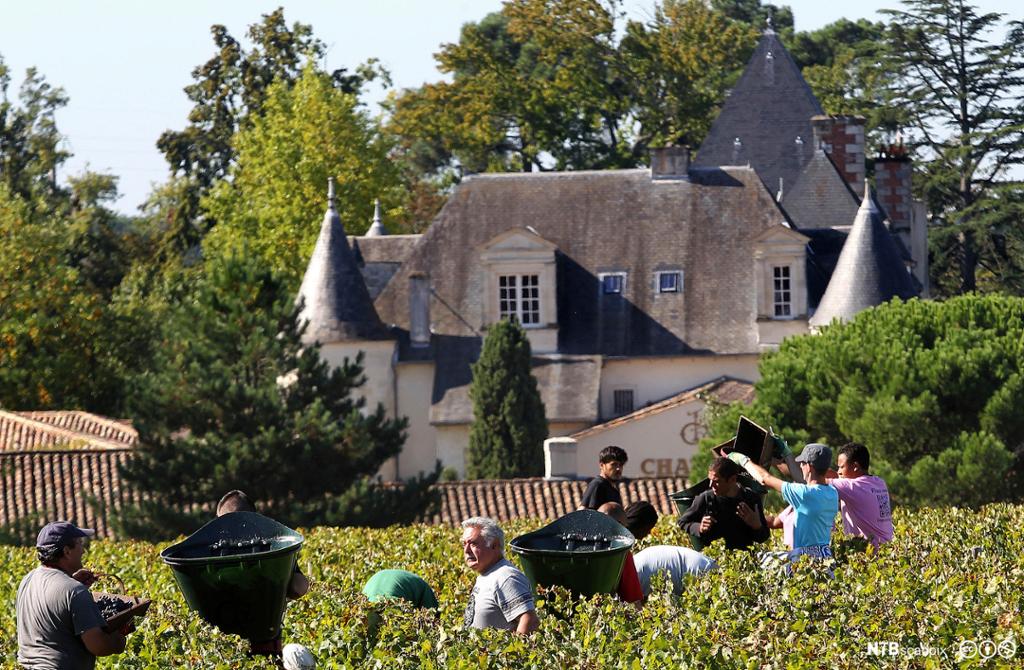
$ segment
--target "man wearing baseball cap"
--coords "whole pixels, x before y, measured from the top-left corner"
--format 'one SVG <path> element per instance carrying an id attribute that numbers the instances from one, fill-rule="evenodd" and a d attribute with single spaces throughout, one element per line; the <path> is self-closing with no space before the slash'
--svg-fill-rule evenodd
<path id="1" fill-rule="evenodd" d="M 832 463 L 832 451 L 827 445 L 810 442 L 794 460 L 799 464 L 805 483 L 801 484 L 784 481 L 773 476 L 765 469 L 737 451 L 728 456 L 746 468 L 754 478 L 766 486 L 780 492 L 787 503 L 793 507 L 795 515 L 793 530 L 793 548 L 789 555 L 792 561 L 802 555 L 823 559 L 833 558 L 830 546 L 831 532 L 834 520 L 839 508 L 839 497 L 837 491 L 826 483 L 826 475 Z"/>
<path id="2" fill-rule="evenodd" d="M 92 670 L 96 657 L 121 653 L 125 650 L 127 630 L 106 633 L 103 629 L 106 623 L 88 588 L 97 578 L 92 572 L 82 567 L 82 558 L 86 550 L 86 541 L 95 534 L 93 530 L 79 528 L 68 521 L 57 521 L 45 525 L 38 535 L 36 547 L 40 565 L 24 577 L 17 591 L 16 606 L 18 648 L 17 661 L 28 670 L 39 668 L 66 670 Z"/>

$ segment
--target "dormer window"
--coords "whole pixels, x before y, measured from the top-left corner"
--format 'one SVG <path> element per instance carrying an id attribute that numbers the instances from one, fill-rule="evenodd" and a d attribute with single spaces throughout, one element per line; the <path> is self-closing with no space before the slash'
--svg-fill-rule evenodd
<path id="1" fill-rule="evenodd" d="M 602 273 L 600 277 L 603 294 L 622 294 L 625 288 L 626 272 L 616 272 L 614 273 Z"/>
<path id="2" fill-rule="evenodd" d="M 665 271 L 656 273 L 657 280 L 658 293 L 679 293 L 682 289 L 681 273 L 678 271 Z"/>
<path id="3" fill-rule="evenodd" d="M 539 274 L 513 274 L 511 275 L 499 275 L 498 280 L 498 293 L 499 315 L 502 319 L 515 317 L 524 327 L 537 326 L 540 322 L 540 291 Z"/>
<path id="4" fill-rule="evenodd" d="M 480 278 L 481 302 L 480 329 L 485 331 L 488 326 L 501 320 L 514 318 L 526 329 L 534 352 L 544 353 L 557 351 L 558 338 L 557 323 L 556 246 L 529 227 L 510 229 L 496 236 L 478 248 L 482 274 Z"/>

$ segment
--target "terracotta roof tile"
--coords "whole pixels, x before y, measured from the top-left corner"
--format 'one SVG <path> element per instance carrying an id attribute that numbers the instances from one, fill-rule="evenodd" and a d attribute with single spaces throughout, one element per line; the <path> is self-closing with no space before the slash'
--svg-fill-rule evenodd
<path id="1" fill-rule="evenodd" d="M 500 522 L 523 517 L 542 519 L 554 519 L 575 510 L 586 488 L 587 480 L 548 480 L 541 478 L 499 480 L 470 480 L 437 484 L 441 494 L 441 504 L 439 512 L 424 522 L 457 525 L 464 519 L 475 516 L 488 516 Z M 624 481 L 620 486 L 625 505 L 641 500 L 648 500 L 660 514 L 675 514 L 676 510 L 669 496 L 687 486 L 684 478 L 648 478 Z"/>
<path id="2" fill-rule="evenodd" d="M 84 412 L 72 411 L 28 412 L 9 412 L 0 410 L 0 451 L 24 451 L 54 449 L 121 449 L 137 445 L 138 435 L 129 423 L 106 418 Z"/>

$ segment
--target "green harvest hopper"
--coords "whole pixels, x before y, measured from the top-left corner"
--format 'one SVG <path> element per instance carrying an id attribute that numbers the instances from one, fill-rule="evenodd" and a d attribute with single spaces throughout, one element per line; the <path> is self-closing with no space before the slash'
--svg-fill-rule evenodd
<path id="1" fill-rule="evenodd" d="M 635 539 L 629 531 L 609 516 L 592 510 L 580 510 L 566 515 L 539 530 L 519 536 L 510 542 L 511 550 L 519 556 L 524 570 L 534 589 L 539 585 L 564 587 L 578 594 L 589 596 L 599 593 L 614 593 L 618 586 L 627 551 L 634 545 Z"/>
<path id="2" fill-rule="evenodd" d="M 205 620 L 225 633 L 236 634 L 253 642 L 264 642 L 276 639 L 281 631 L 287 587 L 292 576 L 303 537 L 295 531 L 269 518 L 253 512 L 234 512 L 215 519 L 205 525 L 183 541 L 164 550 L 160 556 L 172 569 L 177 583 L 189 606 Z"/>

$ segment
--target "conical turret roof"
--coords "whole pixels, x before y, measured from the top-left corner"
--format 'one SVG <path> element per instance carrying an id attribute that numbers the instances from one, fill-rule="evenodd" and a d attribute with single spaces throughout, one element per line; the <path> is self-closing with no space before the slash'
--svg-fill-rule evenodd
<path id="1" fill-rule="evenodd" d="M 388 233 L 382 222 L 380 206 L 380 199 L 375 200 L 374 218 L 370 227 L 366 233 L 366 237 L 375 237 L 388 235 Z"/>
<path id="2" fill-rule="evenodd" d="M 869 186 L 866 186 L 864 197 L 824 294 L 816 311 L 809 322 L 812 327 L 822 327 L 834 320 L 847 321 L 863 310 L 883 303 L 895 297 L 909 299 L 919 295 L 894 239 L 886 227 L 876 206 Z"/>
<path id="3" fill-rule="evenodd" d="M 815 150 L 811 117 L 823 114 L 823 110 L 797 66 L 773 30 L 769 28 L 763 34 L 742 75 L 730 93 L 697 154 L 694 166 L 701 167 L 750 164 L 773 194 L 779 191 L 779 178 L 784 179 L 783 192 L 792 188 L 804 167 L 812 157 Z"/>
<path id="4" fill-rule="evenodd" d="M 297 296 L 304 303 L 299 319 L 308 322 L 302 341 L 309 343 L 316 341 L 322 343 L 356 340 L 387 339 L 389 335 L 376 312 L 348 241 L 334 202 L 334 184 L 331 180 L 328 191 L 328 206 L 314 250 Z"/>

